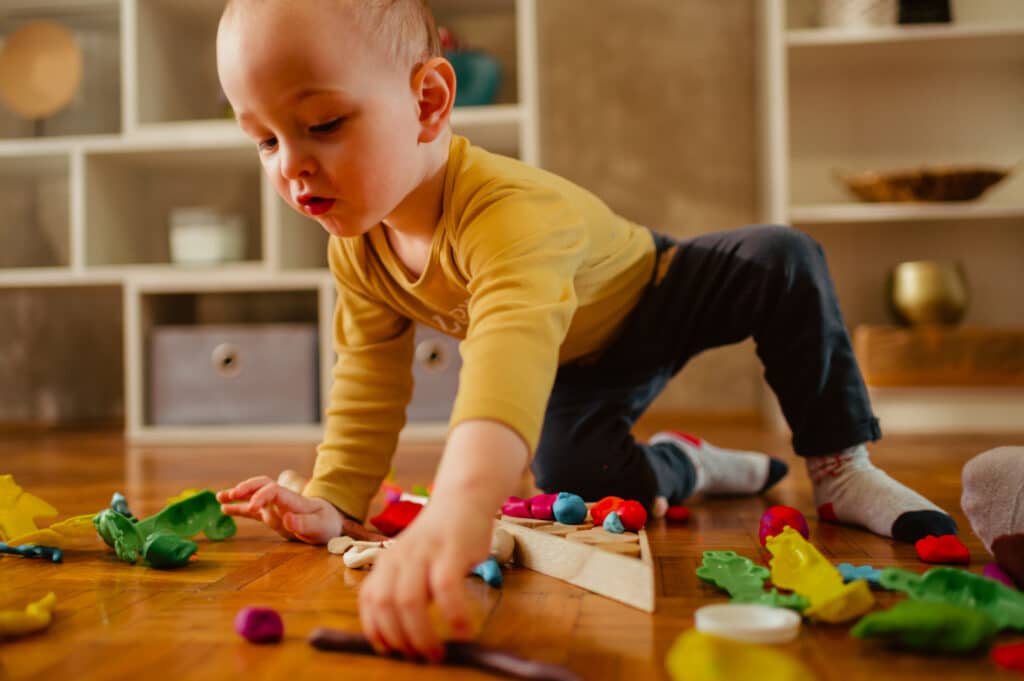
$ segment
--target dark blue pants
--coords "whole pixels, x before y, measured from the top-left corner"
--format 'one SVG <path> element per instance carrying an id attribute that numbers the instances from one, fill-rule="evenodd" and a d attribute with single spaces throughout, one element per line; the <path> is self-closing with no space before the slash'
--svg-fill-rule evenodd
<path id="1" fill-rule="evenodd" d="M 612 494 L 650 504 L 659 488 L 644 444 L 637 442 L 631 434 L 632 426 L 670 379 L 697 353 L 754 337 L 767 381 L 777 396 L 792 433 L 793 449 L 801 456 L 825 455 L 881 437 L 852 348 L 821 247 L 804 233 L 786 226 L 755 226 L 701 236 L 680 242 L 655 234 L 658 261 L 647 288 L 616 338 L 597 356 L 559 367 L 532 467 L 538 487 L 548 492 L 571 491 L 590 501 Z"/>

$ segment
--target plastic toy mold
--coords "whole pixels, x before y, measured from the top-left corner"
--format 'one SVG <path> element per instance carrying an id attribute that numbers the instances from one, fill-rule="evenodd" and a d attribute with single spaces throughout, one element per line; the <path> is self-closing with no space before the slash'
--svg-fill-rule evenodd
<path id="1" fill-rule="evenodd" d="M 772 580 L 776 586 L 794 591 L 806 597 L 811 602 L 804 614 L 810 617 L 829 622 L 843 622 L 862 615 L 872 607 L 875 600 L 866 581 L 859 580 L 844 585 L 842 576 L 813 545 L 808 542 L 792 527 L 786 527 L 781 533 L 767 539 L 766 544 L 773 557 L 770 561 Z"/>
<path id="2" fill-rule="evenodd" d="M 764 583 L 770 574 L 768 569 L 754 564 L 751 560 L 732 551 L 706 551 L 703 555 L 702 565 L 696 571 L 697 577 L 714 584 L 728 593 L 735 602 L 788 608 L 802 612 L 808 605 L 808 600 L 797 594 L 781 594 L 775 589 L 764 591 Z"/>
<path id="3" fill-rule="evenodd" d="M 995 581 L 957 568 L 941 567 L 931 569 L 922 575 L 895 568 L 882 569 L 881 584 L 886 588 L 903 592 L 915 600 L 942 602 L 966 608 L 972 608 L 985 613 L 1000 629 L 1009 628 L 1024 631 L 1024 594 Z"/>

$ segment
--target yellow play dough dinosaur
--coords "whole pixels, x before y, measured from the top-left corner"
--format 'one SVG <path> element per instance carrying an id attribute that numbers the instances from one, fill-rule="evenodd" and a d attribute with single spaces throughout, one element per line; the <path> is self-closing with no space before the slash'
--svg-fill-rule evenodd
<path id="1" fill-rule="evenodd" d="M 12 546 L 18 546 L 28 544 L 66 549 L 73 548 L 87 548 L 98 545 L 102 547 L 102 541 L 92 521 L 94 513 L 72 517 L 51 525 L 44 529 L 13 538 L 7 543 Z"/>
<path id="2" fill-rule="evenodd" d="M 41 499 L 27 492 L 17 485 L 11 474 L 0 475 L 0 538 L 15 537 L 32 533 L 38 530 L 33 518 L 40 517 L 52 517 L 57 515 L 57 510 Z"/>

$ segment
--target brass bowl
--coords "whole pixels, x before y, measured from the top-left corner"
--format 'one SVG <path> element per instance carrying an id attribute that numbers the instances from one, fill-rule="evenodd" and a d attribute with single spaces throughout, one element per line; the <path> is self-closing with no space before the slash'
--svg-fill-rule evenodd
<path id="1" fill-rule="evenodd" d="M 888 290 L 891 308 L 897 319 L 906 324 L 929 324 L 954 325 L 960 322 L 966 313 L 969 297 L 969 292 L 966 275 L 962 264 L 958 262 L 914 261 L 901 263 L 895 267 L 889 275 Z"/>

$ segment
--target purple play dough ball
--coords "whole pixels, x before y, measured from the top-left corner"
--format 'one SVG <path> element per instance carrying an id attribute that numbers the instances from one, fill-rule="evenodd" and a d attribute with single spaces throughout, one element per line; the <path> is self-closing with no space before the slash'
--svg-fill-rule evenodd
<path id="1" fill-rule="evenodd" d="M 284 628 L 283 622 L 279 613 L 271 608 L 250 606 L 242 609 L 237 613 L 234 622 L 235 631 L 248 641 L 255 643 L 263 643 L 278 642 L 283 638 Z"/>

